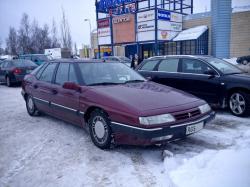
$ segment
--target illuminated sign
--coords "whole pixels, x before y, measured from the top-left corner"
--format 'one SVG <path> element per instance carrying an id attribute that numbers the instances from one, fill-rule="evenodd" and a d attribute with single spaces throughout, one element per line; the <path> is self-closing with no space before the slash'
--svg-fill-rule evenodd
<path id="1" fill-rule="evenodd" d="M 168 11 L 160 9 L 158 9 L 158 19 L 161 20 L 170 21 L 171 19 L 171 13 Z"/>
<path id="2" fill-rule="evenodd" d="M 109 27 L 110 26 L 109 21 L 109 19 L 102 19 L 97 21 L 98 28 L 102 28 Z"/>
<path id="3" fill-rule="evenodd" d="M 97 2 L 97 6 L 99 10 L 107 11 L 109 9 L 114 8 L 118 6 L 122 6 L 120 5 L 134 3 L 137 1 L 135 0 L 99 0 L 101 1 Z"/>

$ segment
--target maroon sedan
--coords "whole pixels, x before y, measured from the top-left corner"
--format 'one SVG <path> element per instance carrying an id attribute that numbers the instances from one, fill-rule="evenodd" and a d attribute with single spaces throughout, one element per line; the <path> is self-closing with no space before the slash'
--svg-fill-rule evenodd
<path id="1" fill-rule="evenodd" d="M 22 86 L 22 94 L 25 100 L 28 113 L 32 116 L 37 115 L 41 112 L 80 126 L 87 128 L 95 145 L 102 149 L 109 148 L 111 143 L 120 144 L 145 145 L 158 144 L 182 138 L 197 132 L 202 129 L 208 122 L 214 118 L 215 114 L 206 102 L 191 95 L 173 88 L 161 85 L 148 81 L 125 65 L 120 63 L 105 63 L 97 61 L 90 62 L 73 60 L 62 60 L 45 63 L 30 74 L 25 77 Z"/>

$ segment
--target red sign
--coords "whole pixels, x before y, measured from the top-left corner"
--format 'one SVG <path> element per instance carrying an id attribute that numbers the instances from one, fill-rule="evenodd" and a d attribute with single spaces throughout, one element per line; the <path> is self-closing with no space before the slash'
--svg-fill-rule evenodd
<path id="1" fill-rule="evenodd" d="M 109 19 L 100 19 L 102 20 L 98 20 L 97 25 L 98 23 L 98 28 L 105 28 L 110 26 Z"/>

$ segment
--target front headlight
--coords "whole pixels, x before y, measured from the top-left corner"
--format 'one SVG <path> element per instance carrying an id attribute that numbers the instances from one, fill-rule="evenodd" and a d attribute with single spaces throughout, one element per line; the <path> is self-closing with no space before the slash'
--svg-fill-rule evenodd
<path id="1" fill-rule="evenodd" d="M 199 107 L 201 114 L 207 113 L 207 112 L 211 111 L 211 107 L 207 104 L 205 104 Z"/>
<path id="2" fill-rule="evenodd" d="M 175 118 L 170 114 L 165 114 L 161 115 L 146 117 L 139 117 L 140 124 L 145 125 L 154 125 L 166 123 L 173 122 L 175 121 Z"/>

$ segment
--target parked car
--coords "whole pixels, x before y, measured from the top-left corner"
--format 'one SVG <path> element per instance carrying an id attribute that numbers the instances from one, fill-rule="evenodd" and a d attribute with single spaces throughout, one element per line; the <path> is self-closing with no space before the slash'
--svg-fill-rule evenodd
<path id="1" fill-rule="evenodd" d="M 237 67 L 227 62 L 220 59 L 207 56 L 166 56 L 162 57 L 157 57 L 146 60 L 136 68 L 138 72 L 145 77 L 150 79 L 155 82 L 173 87 L 190 93 L 205 100 L 212 105 L 215 105 L 224 108 L 228 106 L 233 114 L 237 116 L 244 116 L 249 114 L 250 110 L 250 75 L 245 73 Z"/>
<path id="2" fill-rule="evenodd" d="M 2 82 L 6 83 L 8 87 L 12 86 L 12 84 L 17 83 L 21 83 L 25 75 L 30 73 L 32 71 L 37 67 L 37 65 L 31 61 L 27 60 L 16 59 L 14 60 L 6 60 L 1 63 L 0 68 L 0 82 Z"/>
<path id="3" fill-rule="evenodd" d="M 105 61 L 110 61 L 123 63 L 130 67 L 131 67 L 131 60 L 129 58 L 122 56 L 105 56 L 107 57 L 102 57 L 102 60 Z"/>
<path id="4" fill-rule="evenodd" d="M 245 56 L 237 58 L 237 63 L 241 64 L 246 65 L 250 63 L 250 56 Z"/>
<path id="5" fill-rule="evenodd" d="M 37 54 L 27 54 L 25 55 L 20 55 L 19 58 L 20 59 L 30 60 L 37 64 L 38 65 L 40 65 L 44 63 L 45 62 L 52 60 L 53 59 L 49 56 L 51 55 Z"/>
<path id="6" fill-rule="evenodd" d="M 145 80 L 142 76 L 124 64 L 112 62 L 108 63 L 103 63 L 102 61 L 62 60 L 46 63 L 25 77 L 22 86 L 22 94 L 25 100 L 28 113 L 32 116 L 42 112 L 88 129 L 93 142 L 97 146 L 102 149 L 109 148 L 112 141 L 116 144 L 149 145 L 173 140 L 185 137 L 202 129 L 208 122 L 214 118 L 215 114 L 206 102 L 181 91 Z"/>

